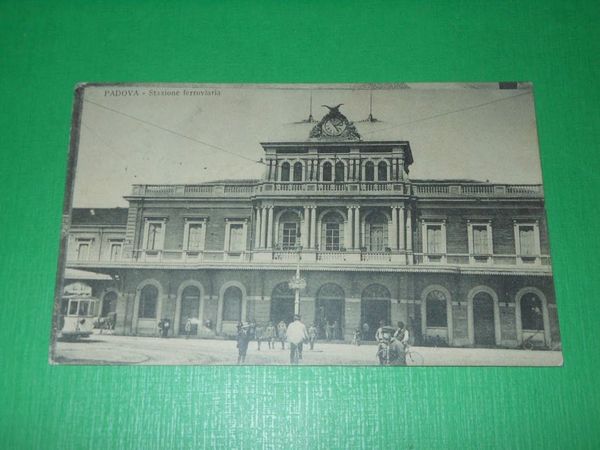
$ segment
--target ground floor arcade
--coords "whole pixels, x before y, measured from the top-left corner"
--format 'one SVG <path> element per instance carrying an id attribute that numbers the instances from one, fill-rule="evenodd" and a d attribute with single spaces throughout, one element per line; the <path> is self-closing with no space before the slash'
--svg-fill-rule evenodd
<path id="1" fill-rule="evenodd" d="M 307 280 L 307 288 L 301 292 L 299 310 L 305 324 L 315 323 L 324 335 L 327 327 L 336 339 L 350 340 L 355 329 L 360 328 L 365 339 L 372 339 L 375 331 L 381 321 L 394 325 L 401 320 L 408 325 L 416 344 L 494 347 L 517 347 L 528 339 L 546 347 L 558 345 L 560 338 L 553 284 L 551 276 L 512 274 L 472 274 L 452 272 L 383 272 L 304 270 L 301 275 Z M 101 300 L 100 314 L 110 313 L 116 316 L 115 333 L 125 335 L 156 336 L 160 320 L 167 319 L 172 324 L 168 334 L 175 336 L 186 334 L 201 337 L 234 336 L 239 320 L 265 324 L 291 321 L 294 309 L 294 292 L 287 287 L 294 270 L 234 270 L 228 269 L 174 270 L 143 269 L 121 269 L 112 283 L 92 284 L 95 296 Z M 186 331 L 188 320 L 192 325 Z"/>

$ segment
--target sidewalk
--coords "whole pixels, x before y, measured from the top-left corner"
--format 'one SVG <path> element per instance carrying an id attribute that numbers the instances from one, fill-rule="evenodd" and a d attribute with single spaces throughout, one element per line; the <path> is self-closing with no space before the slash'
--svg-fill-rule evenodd
<path id="1" fill-rule="evenodd" d="M 235 364 L 237 360 L 236 341 L 230 340 L 139 337 L 95 334 L 88 339 L 82 339 L 75 342 L 56 342 L 54 361 L 59 364 L 134 364 L 157 365 L 228 365 Z M 553 351 L 535 351 L 504 349 L 412 347 L 423 356 L 424 365 L 435 366 L 445 365 L 498 366 L 558 366 L 562 364 L 562 353 Z M 349 344 L 317 342 L 312 352 L 305 344 L 302 365 L 378 365 L 375 345 L 354 346 Z M 289 348 L 287 344 L 284 351 L 277 343 L 274 349 L 269 349 L 266 342 L 261 343 L 261 350 L 257 351 L 257 343 L 253 340 L 249 346 L 246 361 L 246 365 L 289 365 Z"/>

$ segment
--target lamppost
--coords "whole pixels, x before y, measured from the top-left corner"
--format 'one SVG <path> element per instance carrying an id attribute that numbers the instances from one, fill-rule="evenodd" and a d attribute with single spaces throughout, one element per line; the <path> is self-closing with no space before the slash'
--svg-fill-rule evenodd
<path id="1" fill-rule="evenodd" d="M 302 246 L 298 244 L 296 248 L 298 255 L 295 275 L 288 283 L 290 289 L 294 290 L 295 294 L 294 309 L 294 314 L 299 314 L 300 306 L 300 290 L 304 290 L 306 287 L 306 280 L 300 276 L 300 266 L 301 254 Z M 301 234 L 298 231 L 297 237 L 299 243 Z"/>

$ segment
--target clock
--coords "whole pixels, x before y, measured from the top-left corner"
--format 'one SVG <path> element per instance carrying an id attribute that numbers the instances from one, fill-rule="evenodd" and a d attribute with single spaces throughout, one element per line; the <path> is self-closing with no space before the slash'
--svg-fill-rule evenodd
<path id="1" fill-rule="evenodd" d="M 338 117 L 334 117 L 329 119 L 322 124 L 322 129 L 324 133 L 330 136 L 338 136 L 342 134 L 346 127 L 345 121 Z"/>

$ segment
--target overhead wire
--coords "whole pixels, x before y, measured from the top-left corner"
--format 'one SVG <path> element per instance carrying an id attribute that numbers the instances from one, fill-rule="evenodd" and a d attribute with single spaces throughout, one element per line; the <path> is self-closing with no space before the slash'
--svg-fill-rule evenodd
<path id="1" fill-rule="evenodd" d="M 257 160 L 241 155 L 240 154 L 224 148 L 198 139 L 178 132 L 173 130 L 129 114 L 106 106 L 88 99 L 84 99 L 85 102 L 90 103 L 98 107 L 129 118 L 136 121 L 156 128 L 169 133 L 194 142 L 229 154 L 243 159 L 253 163 L 266 165 L 263 159 Z"/>

